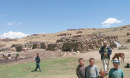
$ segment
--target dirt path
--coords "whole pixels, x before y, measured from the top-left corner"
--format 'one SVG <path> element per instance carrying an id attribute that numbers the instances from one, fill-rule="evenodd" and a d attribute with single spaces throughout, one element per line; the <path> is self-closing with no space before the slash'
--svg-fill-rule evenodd
<path id="1" fill-rule="evenodd" d="M 91 52 L 83 53 L 79 53 L 81 54 L 74 56 L 76 57 L 83 58 L 87 60 L 90 58 L 95 58 L 95 60 L 101 60 L 101 55 L 100 57 L 99 51 L 89 51 Z M 124 53 L 125 55 L 125 61 L 126 63 L 130 63 L 130 49 L 120 50 L 119 50 L 115 48 L 115 49 L 112 50 L 111 60 L 112 58 L 113 57 L 115 53 Z M 119 58 L 120 60 L 122 59 L 120 58 Z"/>

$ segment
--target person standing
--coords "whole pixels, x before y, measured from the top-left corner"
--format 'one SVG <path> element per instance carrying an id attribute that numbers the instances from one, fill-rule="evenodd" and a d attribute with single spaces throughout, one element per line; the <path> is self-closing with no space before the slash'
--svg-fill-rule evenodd
<path id="1" fill-rule="evenodd" d="M 104 41 L 104 46 L 101 47 L 99 51 L 99 52 L 101 55 L 101 59 L 103 63 L 103 67 L 105 72 L 107 73 L 109 69 L 109 65 L 110 55 L 112 54 L 112 50 L 111 49 L 108 45 L 107 41 Z"/>
<path id="2" fill-rule="evenodd" d="M 37 52 L 37 57 L 35 58 L 36 64 L 35 72 L 36 70 L 37 72 L 37 69 L 38 67 L 41 73 L 40 62 L 40 58 L 38 53 Z"/>
<path id="3" fill-rule="evenodd" d="M 88 65 L 85 69 L 85 78 L 98 78 L 99 74 L 98 68 L 95 64 L 94 66 L 95 59 L 94 58 L 90 58 L 89 61 L 90 65 Z"/>
<path id="4" fill-rule="evenodd" d="M 109 78 L 124 78 L 124 74 L 121 68 L 120 70 L 119 67 L 120 63 L 119 60 L 115 60 L 117 59 L 113 60 L 113 64 L 114 68 L 110 69 L 109 74 Z"/>
<path id="5" fill-rule="evenodd" d="M 79 58 L 78 63 L 79 61 L 79 64 L 76 69 L 76 74 L 78 78 L 85 78 L 85 72 L 84 59 L 83 58 Z"/>

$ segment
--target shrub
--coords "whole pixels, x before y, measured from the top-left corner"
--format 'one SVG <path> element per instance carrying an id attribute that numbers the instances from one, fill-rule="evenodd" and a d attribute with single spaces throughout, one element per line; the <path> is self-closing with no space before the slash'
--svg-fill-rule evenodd
<path id="1" fill-rule="evenodd" d="M 121 47 L 117 50 L 121 50 L 128 49 L 127 47 Z"/>

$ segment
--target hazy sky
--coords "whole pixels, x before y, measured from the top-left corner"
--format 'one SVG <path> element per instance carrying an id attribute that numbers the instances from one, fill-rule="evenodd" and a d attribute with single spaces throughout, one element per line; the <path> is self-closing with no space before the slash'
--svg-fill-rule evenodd
<path id="1" fill-rule="evenodd" d="M 16 37 L 22 37 L 28 35 L 44 33 L 54 33 L 67 30 L 68 29 L 88 28 L 104 28 L 121 26 L 130 24 L 130 0 L 0 0 L 0 36 L 5 37 L 15 38 Z"/>

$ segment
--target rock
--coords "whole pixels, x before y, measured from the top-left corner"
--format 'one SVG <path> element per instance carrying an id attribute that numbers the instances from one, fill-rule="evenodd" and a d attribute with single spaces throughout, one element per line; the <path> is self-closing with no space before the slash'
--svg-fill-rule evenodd
<path id="1" fill-rule="evenodd" d="M 77 53 L 80 53 L 80 51 L 77 51 Z"/>
<path id="2" fill-rule="evenodd" d="M 130 35 L 130 32 L 127 32 L 127 35 Z"/>
<path id="3" fill-rule="evenodd" d="M 27 57 L 20 56 L 21 59 L 25 59 Z"/>
<path id="4" fill-rule="evenodd" d="M 68 51 L 67 56 L 71 56 L 73 55 L 69 52 Z"/>

